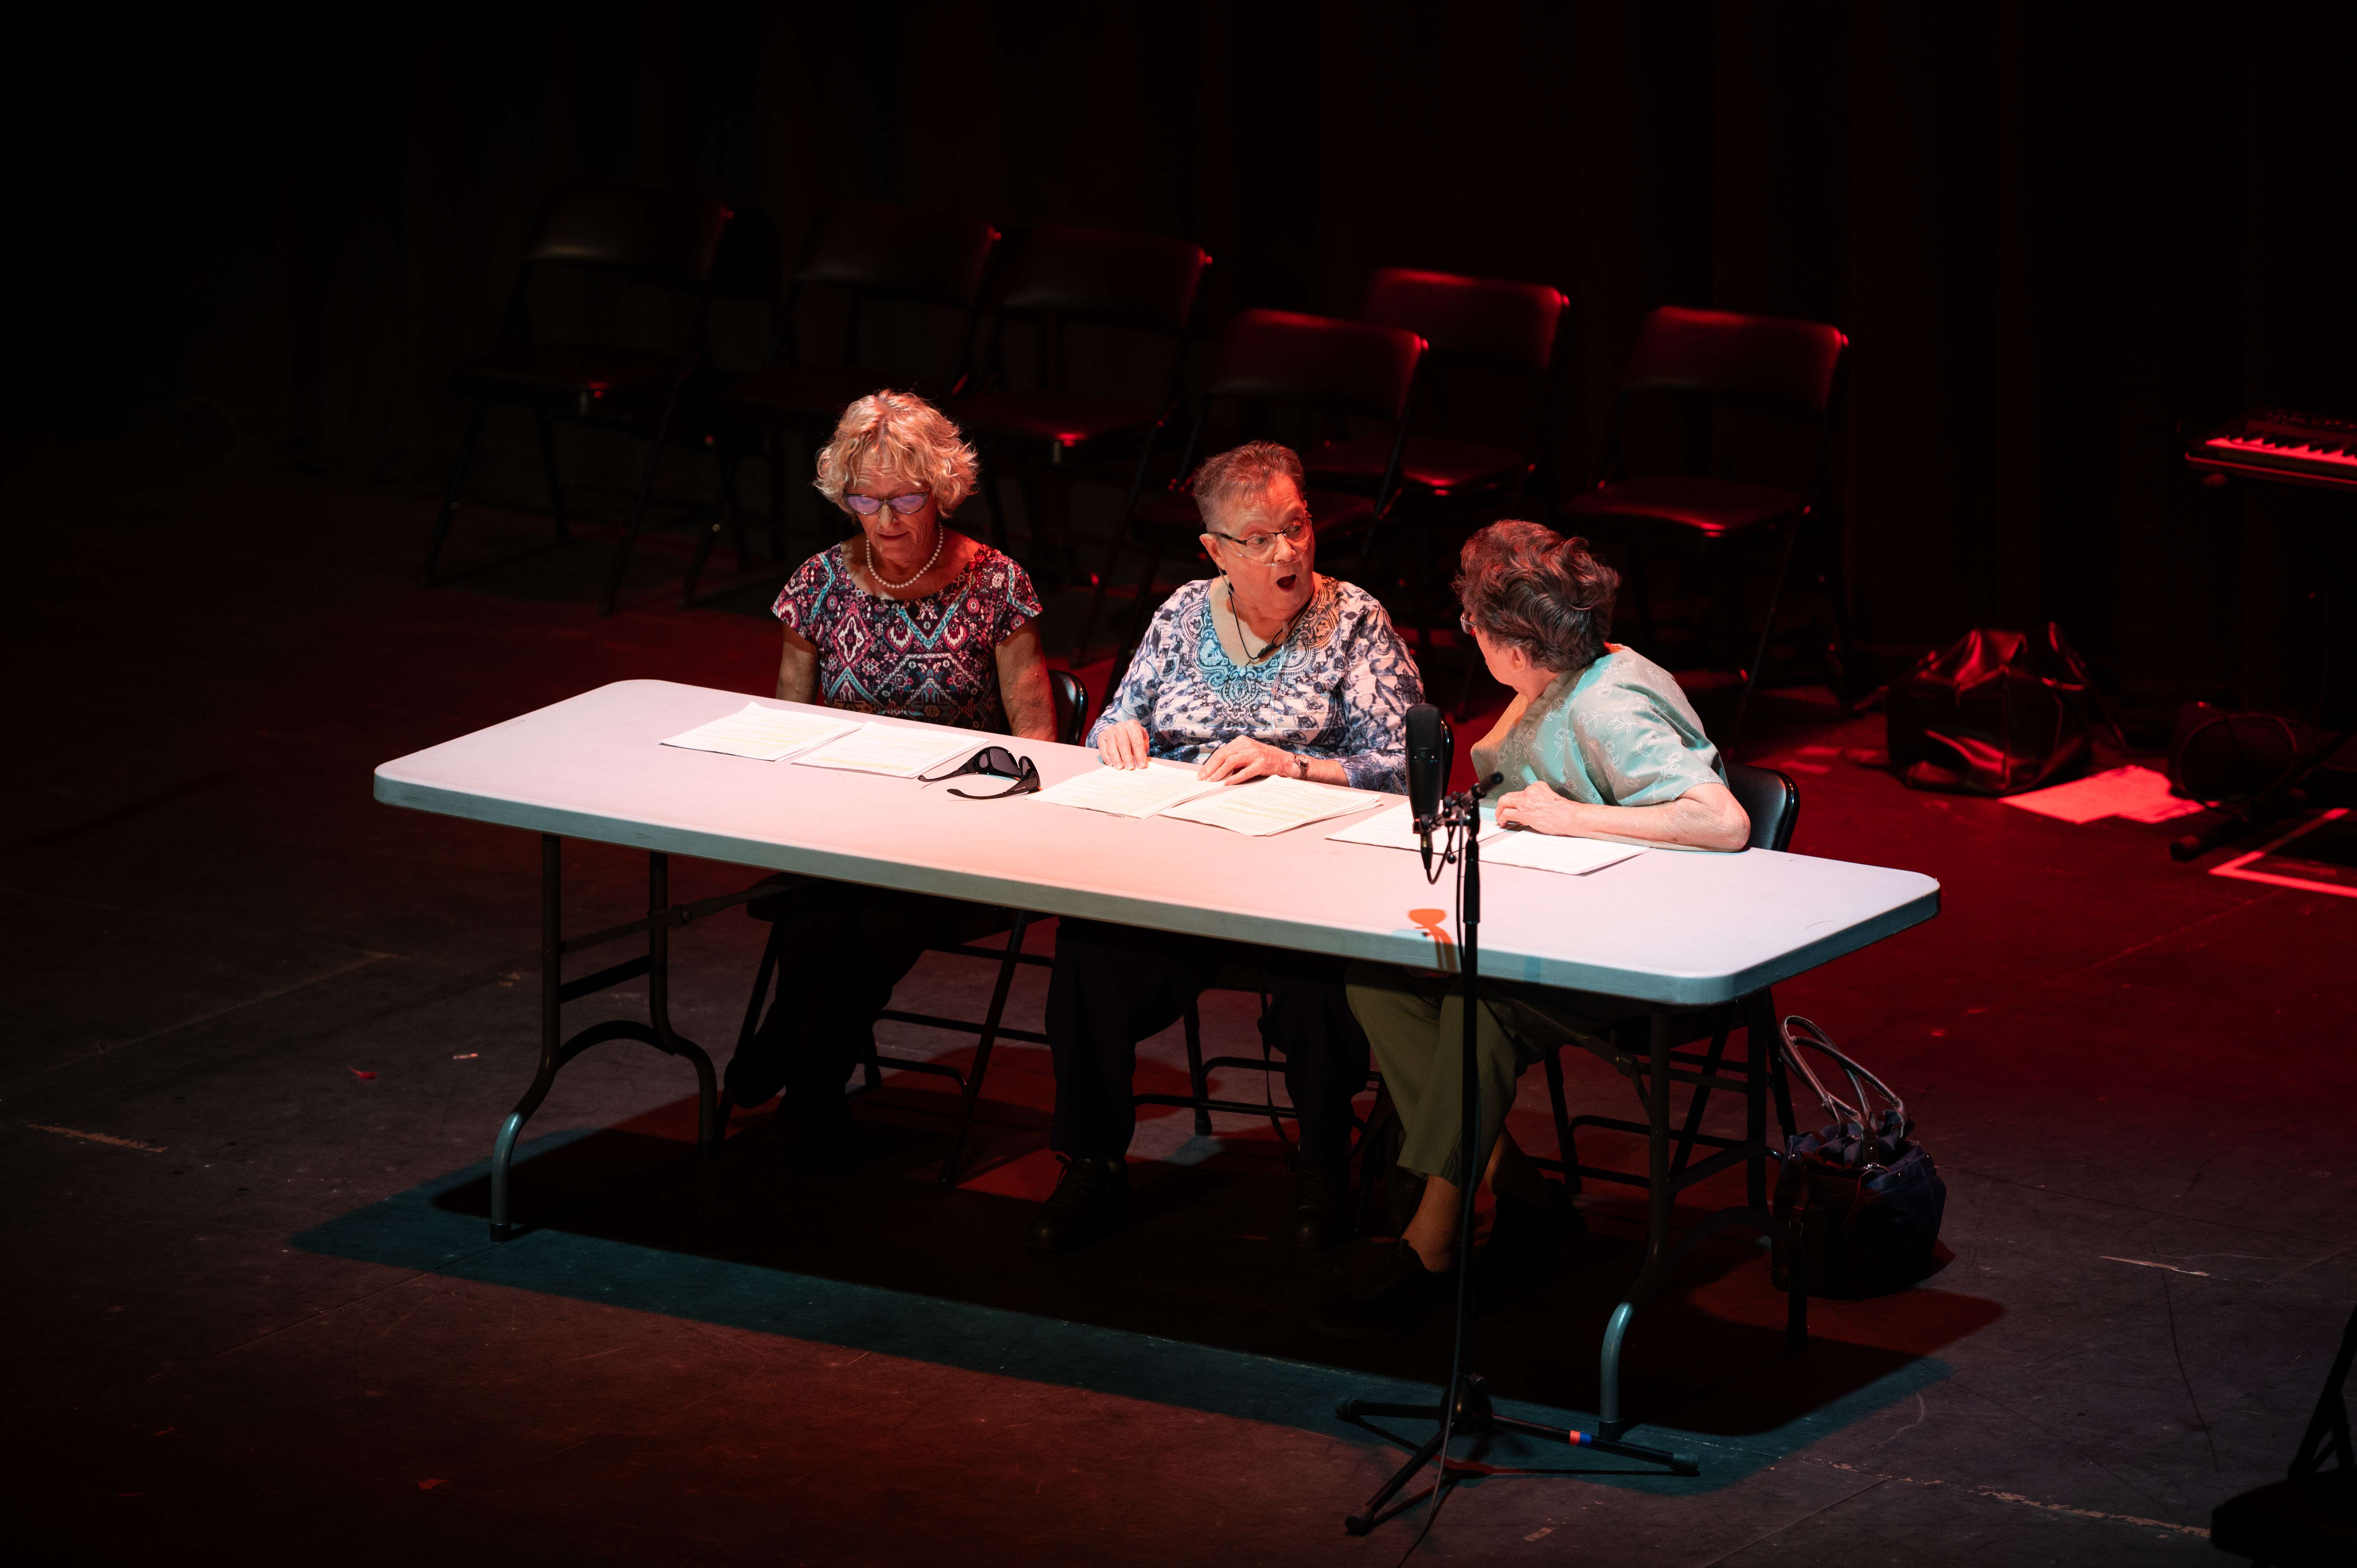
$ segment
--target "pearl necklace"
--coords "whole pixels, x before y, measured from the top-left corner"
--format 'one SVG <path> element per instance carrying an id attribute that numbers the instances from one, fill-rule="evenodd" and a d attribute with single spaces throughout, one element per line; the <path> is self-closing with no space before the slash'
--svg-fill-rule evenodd
<path id="1" fill-rule="evenodd" d="M 902 582 L 895 583 L 882 577 L 877 567 L 873 541 L 871 537 L 866 541 L 866 566 L 872 579 L 888 591 L 896 594 L 916 584 L 931 572 L 937 562 L 942 547 L 946 531 L 937 521 L 935 543 L 931 553 L 918 573 Z"/>

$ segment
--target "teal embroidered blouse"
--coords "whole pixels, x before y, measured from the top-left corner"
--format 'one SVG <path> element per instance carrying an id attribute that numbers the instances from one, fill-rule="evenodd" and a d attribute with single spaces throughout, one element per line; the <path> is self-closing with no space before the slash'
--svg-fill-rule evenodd
<path id="1" fill-rule="evenodd" d="M 1485 742 L 1472 747 L 1478 776 L 1503 773 L 1499 794 L 1543 781 L 1568 799 L 1594 805 L 1642 806 L 1674 801 L 1699 784 L 1726 782 L 1720 757 L 1683 690 L 1668 671 L 1626 646 L 1609 645 L 1607 653 L 1581 671 L 1559 675 L 1536 697 L 1494 747 Z"/>

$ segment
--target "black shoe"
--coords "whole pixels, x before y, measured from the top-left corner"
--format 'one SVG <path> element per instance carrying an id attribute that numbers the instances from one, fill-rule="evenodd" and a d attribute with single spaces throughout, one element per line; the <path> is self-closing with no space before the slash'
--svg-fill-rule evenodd
<path id="1" fill-rule="evenodd" d="M 789 1137 L 786 1160 L 792 1168 L 812 1175 L 839 1176 L 849 1173 L 859 1163 L 860 1144 L 858 1123 L 841 1090 L 789 1090 L 776 1112 Z"/>
<path id="2" fill-rule="evenodd" d="M 1291 1222 L 1294 1245 L 1301 1251 L 1323 1250 L 1351 1238 L 1352 1197 L 1347 1169 L 1332 1170 L 1305 1165 L 1297 1175 L 1297 1192 Z"/>
<path id="3" fill-rule="evenodd" d="M 1311 1313 L 1310 1325 L 1316 1331 L 1335 1338 L 1371 1340 L 1402 1337 L 1418 1328 L 1434 1307 L 1449 1300 L 1456 1278 L 1455 1271 L 1430 1272 L 1413 1246 L 1398 1240 L 1384 1250 L 1368 1269 L 1325 1300 Z"/>
<path id="4" fill-rule="evenodd" d="M 1560 1182 L 1545 1181 L 1546 1199 L 1536 1203 L 1501 1194 L 1496 1203 L 1491 1231 L 1474 1267 L 1485 1299 L 1496 1300 L 1510 1293 L 1541 1288 L 1552 1277 L 1565 1247 L 1586 1234 L 1585 1220 Z"/>
<path id="5" fill-rule="evenodd" d="M 1125 1214 L 1127 1193 L 1125 1163 L 1121 1160 L 1073 1155 L 1062 1156 L 1064 1167 L 1056 1187 L 1037 1214 L 1029 1234 L 1029 1247 L 1043 1251 L 1072 1251 L 1092 1243 L 1117 1229 Z"/>

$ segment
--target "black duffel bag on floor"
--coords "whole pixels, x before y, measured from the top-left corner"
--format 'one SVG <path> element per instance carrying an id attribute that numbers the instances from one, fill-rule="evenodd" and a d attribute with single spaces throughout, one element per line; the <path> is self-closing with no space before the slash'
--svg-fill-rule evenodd
<path id="1" fill-rule="evenodd" d="M 1812 1021 L 1795 1015 L 1783 1021 L 1781 1044 L 1785 1059 L 1815 1092 L 1833 1123 L 1789 1139 L 1773 1199 L 1775 1284 L 1786 1290 L 1796 1260 L 1803 1265 L 1808 1294 L 1838 1297 L 1865 1296 L 1903 1288 L 1931 1273 L 1946 1190 L 1928 1152 L 1916 1140 L 1902 1101 L 1872 1074 L 1838 1050 Z M 1854 1106 L 1829 1093 L 1803 1056 L 1803 1047 L 1818 1051 L 1839 1067 L 1857 1099 Z M 1887 1102 L 1878 1112 L 1870 1107 L 1869 1089 Z"/>
<path id="2" fill-rule="evenodd" d="M 2084 664 L 2055 624 L 2036 634 L 1977 628 L 1950 648 L 1927 655 L 1909 675 L 1892 683 L 1886 697 L 1888 750 L 1892 767 L 1912 789 L 2001 797 L 2068 780 L 2086 771 L 2093 755 L 2090 731 L 2104 719 Z"/>

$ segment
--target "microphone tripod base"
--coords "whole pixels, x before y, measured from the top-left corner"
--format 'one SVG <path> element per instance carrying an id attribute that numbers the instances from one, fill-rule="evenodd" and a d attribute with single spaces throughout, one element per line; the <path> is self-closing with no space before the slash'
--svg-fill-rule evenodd
<path id="1" fill-rule="evenodd" d="M 1592 1432 L 1550 1426 L 1497 1413 L 1481 1376 L 1469 1373 L 1461 1380 L 1455 1402 L 1453 1435 L 1513 1434 L 1658 1465 L 1679 1476 L 1698 1476 L 1699 1462 L 1694 1455 L 1628 1443 Z M 1361 1425 L 1371 1418 L 1403 1418 L 1435 1422 L 1433 1434 L 1374 1494 L 1363 1509 L 1344 1519 L 1344 1530 L 1352 1536 L 1366 1536 L 1383 1520 L 1385 1508 L 1406 1483 L 1431 1463 L 1439 1446 L 1443 1408 L 1437 1404 L 1408 1404 L 1345 1398 L 1336 1402 L 1337 1418 Z"/>

